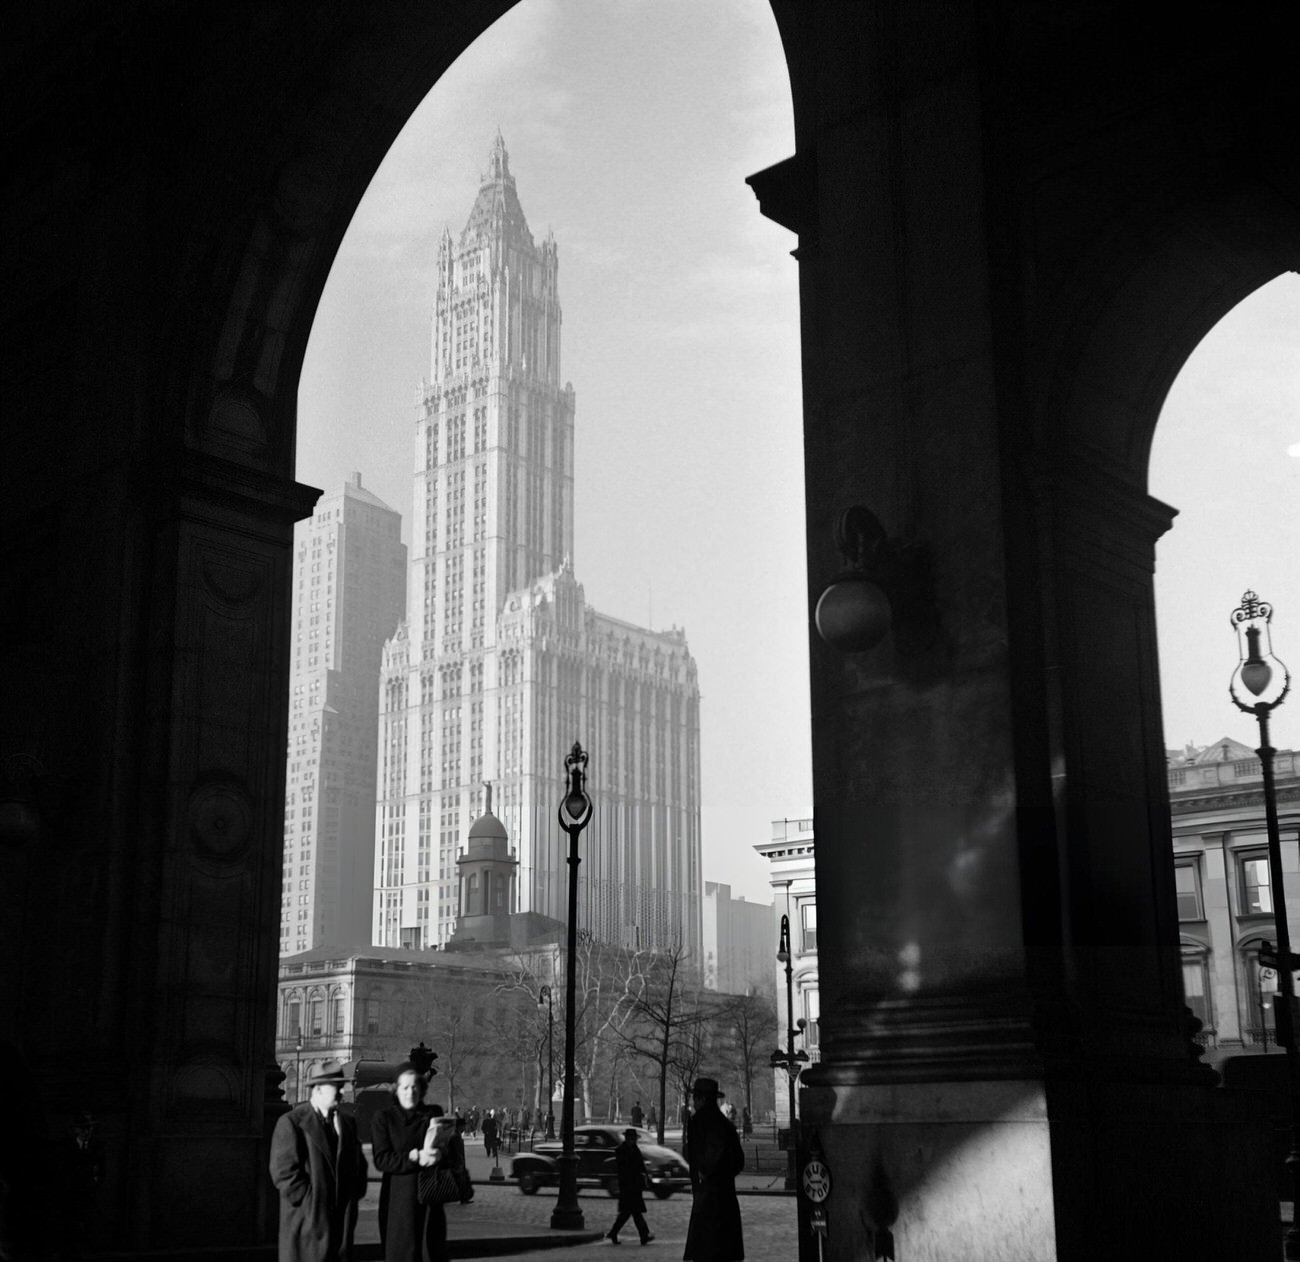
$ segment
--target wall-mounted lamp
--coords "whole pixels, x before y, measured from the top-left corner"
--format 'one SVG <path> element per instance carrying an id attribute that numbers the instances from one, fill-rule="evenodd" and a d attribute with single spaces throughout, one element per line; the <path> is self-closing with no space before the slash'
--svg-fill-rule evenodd
<path id="1" fill-rule="evenodd" d="M 845 653 L 861 653 L 876 648 L 892 630 L 907 629 L 908 648 L 926 647 L 934 635 L 933 604 L 929 596 L 928 557 L 923 547 L 890 539 L 876 515 L 861 505 L 846 510 L 836 522 L 835 543 L 846 563 L 846 571 L 827 587 L 817 602 L 814 618 L 818 633 L 827 644 Z"/>

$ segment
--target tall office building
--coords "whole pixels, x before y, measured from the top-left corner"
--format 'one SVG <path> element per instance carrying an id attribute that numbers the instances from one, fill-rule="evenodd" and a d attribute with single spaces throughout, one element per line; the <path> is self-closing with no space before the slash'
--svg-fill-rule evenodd
<path id="1" fill-rule="evenodd" d="M 406 549 L 400 540 L 400 515 L 363 487 L 355 472 L 339 490 L 322 496 L 312 517 L 295 528 L 291 678 L 280 955 L 284 956 L 323 946 L 360 946 L 369 942 L 374 850 L 374 815 L 379 664 L 382 648 L 399 623 L 405 606 Z"/>
<path id="2" fill-rule="evenodd" d="M 483 805 L 486 781 L 518 862 L 517 909 L 567 920 L 566 840 L 554 815 L 564 784 L 564 757 L 576 739 L 589 750 L 588 787 L 596 809 L 583 839 L 578 923 L 601 940 L 655 947 L 680 942 L 698 956 L 700 944 L 699 701 L 696 668 L 681 630 L 656 634 L 592 610 L 574 573 L 574 391 L 561 381 L 561 314 L 556 240 L 533 242 L 499 133 L 469 219 L 457 241 L 445 230 L 438 250 L 430 381 L 420 383 L 416 409 L 416 475 L 407 620 L 384 650 L 380 707 L 380 762 L 373 937 L 378 945 L 427 947 L 447 942 L 457 915 L 456 847 Z"/>

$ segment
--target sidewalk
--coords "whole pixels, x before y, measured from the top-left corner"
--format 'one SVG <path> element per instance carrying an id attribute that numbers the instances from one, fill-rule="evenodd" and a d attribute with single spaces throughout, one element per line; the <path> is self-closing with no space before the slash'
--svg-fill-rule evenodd
<path id="1" fill-rule="evenodd" d="M 502 1152 L 495 1181 L 493 1164 L 485 1155 L 480 1137 L 470 1137 L 466 1145 L 466 1164 L 476 1188 L 500 1188 L 518 1198 L 518 1211 L 511 1203 L 482 1206 L 480 1195 L 466 1207 L 453 1207 L 448 1214 L 448 1255 L 452 1259 L 496 1257 L 576 1247 L 602 1240 L 606 1228 L 562 1232 L 549 1227 L 547 1206 L 554 1203 L 554 1189 L 548 1189 L 534 1197 L 523 1197 L 509 1177 L 511 1154 Z M 107 1252 L 91 1255 L 92 1262 L 277 1262 L 275 1244 L 258 1247 L 136 1253 Z M 382 1262 L 383 1254 L 378 1235 L 378 1205 L 380 1178 L 371 1163 L 367 1194 L 360 1204 L 354 1256 L 357 1262 Z M 784 1172 L 744 1172 L 737 1177 L 737 1192 L 743 1196 L 794 1196 L 784 1188 Z M 588 1220 L 603 1223 L 613 1202 L 603 1191 L 583 1185 L 579 1195 Z M 370 1164 L 369 1144 L 364 1146 Z M 689 1199 L 690 1192 L 676 1194 Z M 528 1218 L 541 1221 L 519 1221 Z"/>

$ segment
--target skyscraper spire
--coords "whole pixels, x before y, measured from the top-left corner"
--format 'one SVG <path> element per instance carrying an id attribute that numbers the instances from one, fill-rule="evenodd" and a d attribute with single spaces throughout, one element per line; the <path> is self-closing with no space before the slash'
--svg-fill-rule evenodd
<path id="1" fill-rule="evenodd" d="M 489 153 L 488 172 L 483 178 L 483 183 L 505 180 L 511 178 L 508 167 L 508 156 L 503 137 L 499 127 Z"/>

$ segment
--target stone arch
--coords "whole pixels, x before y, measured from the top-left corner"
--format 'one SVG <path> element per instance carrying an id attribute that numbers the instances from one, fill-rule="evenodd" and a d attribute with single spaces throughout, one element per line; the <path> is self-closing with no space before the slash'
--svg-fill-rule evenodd
<path id="1" fill-rule="evenodd" d="M 1169 387 L 1200 341 L 1237 303 L 1284 271 L 1300 271 L 1300 238 L 1292 206 L 1267 182 L 1252 180 L 1215 198 L 1125 207 L 1059 285 L 1053 318 L 1041 339 L 1041 376 L 1037 383 L 1036 426 L 1041 447 L 1098 462 L 1131 484 L 1145 490 L 1151 441 Z"/>
<path id="2" fill-rule="evenodd" d="M 1159 692 L 1154 594 L 1155 546 L 1178 512 L 1147 495 L 1147 467 L 1156 426 L 1171 383 L 1207 332 L 1243 298 L 1285 270 L 1300 268 L 1300 222 L 1279 191 L 1253 173 L 1193 188 L 1178 183 L 1156 195 L 1146 187 L 1118 205 L 1038 299 L 1042 328 L 1033 343 L 1025 378 L 1031 397 L 1024 452 L 1007 474 L 1032 505 L 1028 538 L 1011 542 L 1009 551 L 1035 563 L 1047 579 L 1040 591 L 1011 590 L 1011 606 L 1016 615 L 1041 622 L 1047 672 L 1044 705 L 1058 719 L 1047 752 L 1066 806 L 1056 820 L 1065 858 L 1064 922 L 1075 925 L 1079 949 L 1105 937 L 1155 945 L 1152 982 L 1176 1001 L 1179 954 L 1172 949 L 1168 816 Z M 1099 803 L 1102 778 L 1129 799 L 1130 856 L 1126 859 L 1098 836 L 1120 832 L 1115 802 Z M 1124 929 L 1099 924 L 1124 902 L 1115 877 L 1128 866 L 1128 880 L 1147 891 L 1145 908 L 1133 903 Z"/>
<path id="3" fill-rule="evenodd" d="M 835 574 L 834 516 L 864 501 L 895 536 L 927 546 L 941 631 L 933 647 L 897 637 L 876 656 L 846 662 L 813 644 L 814 767 L 828 975 L 827 1063 L 809 1074 L 811 1104 L 834 1097 L 820 1134 L 845 1199 L 829 1243 L 837 1259 L 866 1254 L 880 1206 L 900 1205 L 900 1252 L 1088 1256 L 1101 1203 L 1117 1240 L 1161 1222 L 1169 1251 L 1265 1256 L 1266 1172 L 1232 1157 L 1233 1120 L 1187 1064 L 1174 1010 L 1177 952 L 1172 882 L 1161 877 L 1163 781 L 1150 597 L 1151 543 L 1170 515 L 1145 497 L 1143 463 L 1163 390 L 1202 330 L 1246 291 L 1294 261 L 1299 201 L 1292 41 L 1272 29 L 1271 9 L 1190 4 L 1172 27 L 1157 8 L 1069 5 L 1031 22 L 1014 6 L 774 3 L 791 70 L 798 152 L 765 185 L 763 204 L 800 233 L 811 597 Z M 290 530 L 315 499 L 292 481 L 294 389 L 311 315 L 348 217 L 390 141 L 436 78 L 507 4 L 465 0 L 416 7 L 382 1 L 351 9 L 241 8 L 66 5 L 18 31 L 8 83 L 23 150 L 12 201 L 23 256 L 8 282 L 15 413 L 28 421 L 7 457 L 8 568 L 5 737 L 44 768 L 31 800 L 6 789 L 3 902 L 16 978 L 4 998 L 49 1062 L 46 1098 L 79 1056 L 89 1010 L 99 1054 L 130 1067 L 128 1099 L 108 1077 L 86 1088 L 116 1150 L 102 1207 L 111 1245 L 137 1252 L 267 1239 L 276 1207 L 263 1196 L 267 1108 L 261 1061 L 272 1046 L 281 673 Z M 186 804 L 213 768 L 248 791 L 248 844 L 196 863 L 174 835 Z M 918 1118 L 893 1113 L 910 1080 L 1006 1144 L 969 1159 Z M 226 926 L 230 973 L 186 943 L 189 924 Z M 954 1214 L 1008 1167 L 1025 1174 L 1022 1196 L 986 1187 L 999 1216 Z M 1019 1072 L 1013 1127 L 977 1110 Z M 169 1075 L 192 1063 L 185 1089 L 221 1118 L 176 1108 Z M 899 953 L 914 945 L 922 992 L 897 995 Z M 182 1043 L 198 1027 L 224 1043 L 208 1063 Z M 43 1000 L 74 979 L 70 1014 Z M 129 1188 L 126 1155 L 149 1154 Z"/>
<path id="4" fill-rule="evenodd" d="M 212 451 L 287 477 L 292 475 L 297 382 L 315 310 L 338 247 L 358 203 L 398 132 L 440 77 L 471 43 L 518 0 L 490 0 L 482 5 L 459 4 L 439 13 L 405 10 L 371 16 L 365 41 L 340 26 L 324 36 L 320 76 L 291 103 L 282 101 L 275 151 L 257 151 L 265 165 L 261 179 L 233 185 L 214 170 L 201 194 L 196 234 L 213 242 L 212 249 L 192 252 L 177 279 L 176 294 L 205 293 L 217 300 L 211 305 L 178 311 L 168 352 L 185 405 L 185 427 L 189 438 Z"/>

